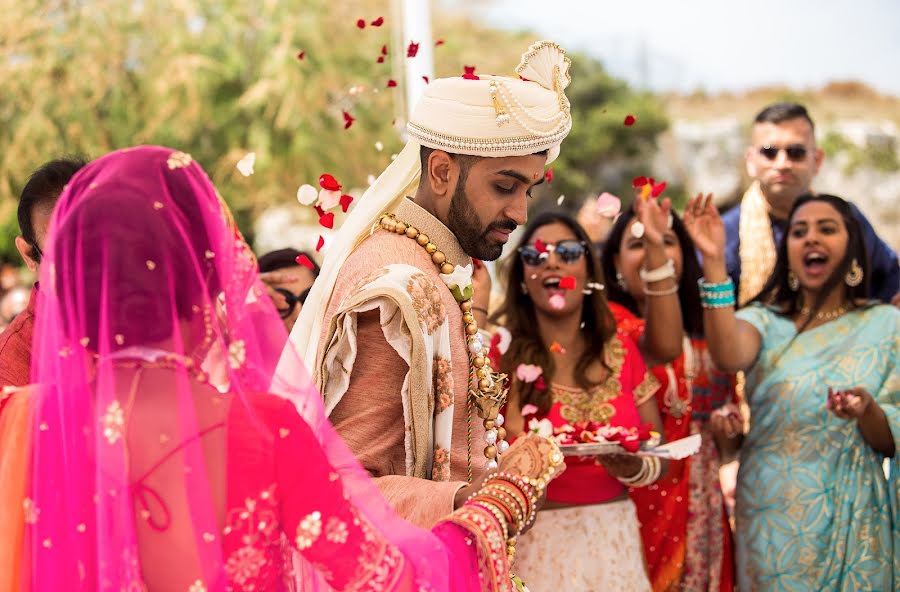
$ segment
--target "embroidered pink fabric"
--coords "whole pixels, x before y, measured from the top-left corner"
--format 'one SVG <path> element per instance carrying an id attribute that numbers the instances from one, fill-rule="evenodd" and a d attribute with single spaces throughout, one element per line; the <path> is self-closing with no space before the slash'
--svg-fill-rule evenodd
<path id="1" fill-rule="evenodd" d="M 142 147 L 113 152 L 85 167 L 63 192 L 53 218 L 41 278 L 33 361 L 33 450 L 30 462 L 23 590 L 170 590 L 190 592 L 237 590 L 482 590 L 482 578 L 494 578 L 497 564 L 479 551 L 487 535 L 445 521 L 427 532 L 398 519 L 325 418 L 320 397 L 296 358 L 298 384 L 282 384 L 272 377 L 288 335 L 259 278 L 255 260 L 206 174 L 187 154 L 160 147 Z"/>

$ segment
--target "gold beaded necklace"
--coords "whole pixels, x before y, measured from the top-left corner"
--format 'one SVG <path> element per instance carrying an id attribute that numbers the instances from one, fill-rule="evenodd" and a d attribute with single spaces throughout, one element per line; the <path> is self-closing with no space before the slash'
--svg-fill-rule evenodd
<path id="1" fill-rule="evenodd" d="M 846 313 L 846 309 L 843 305 L 837 308 L 828 312 L 820 311 L 815 315 L 815 320 L 819 320 L 830 321 L 838 318 Z M 811 309 L 807 306 L 803 306 L 800 311 L 800 315 L 805 318 L 809 317 L 811 313 Z"/>
<path id="2" fill-rule="evenodd" d="M 469 380 L 467 398 L 467 475 L 469 483 L 473 481 L 472 436 L 473 411 L 477 412 L 486 430 L 484 456 L 487 460 L 486 469 L 495 471 L 498 466 L 497 459 L 509 446 L 505 439 L 504 417 L 499 412 L 506 400 L 508 390 L 506 376 L 493 370 L 486 355 L 487 351 L 473 314 L 473 289 L 471 285 L 465 287 L 453 285 L 449 287 L 462 312 L 469 362 Z M 432 262 L 439 268 L 441 274 L 448 275 L 454 273 L 456 267 L 448 261 L 445 254 L 425 235 L 412 226 L 397 219 L 396 214 L 388 213 L 381 216 L 378 225 L 384 230 L 398 234 L 414 240 L 430 254 Z"/>

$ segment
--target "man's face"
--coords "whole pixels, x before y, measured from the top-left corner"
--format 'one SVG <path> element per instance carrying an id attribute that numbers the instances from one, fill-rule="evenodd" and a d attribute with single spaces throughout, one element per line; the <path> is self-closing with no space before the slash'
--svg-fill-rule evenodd
<path id="1" fill-rule="evenodd" d="M 797 197 L 809 191 L 812 180 L 818 171 L 823 159 L 823 152 L 817 149 L 812 126 L 803 118 L 797 118 L 777 123 L 762 123 L 754 125 L 752 136 L 752 145 L 748 150 L 746 156 L 747 171 L 751 178 L 758 181 L 765 196 L 771 201 L 776 200 L 785 207 L 789 207 Z"/>
<path id="2" fill-rule="evenodd" d="M 544 180 L 545 155 L 529 155 L 519 157 L 481 158 L 470 164 L 463 182 L 457 183 L 451 202 L 447 218 L 447 226 L 455 234 L 465 252 L 472 257 L 488 261 L 497 259 L 512 232 L 527 221 L 527 203 L 533 188 Z"/>

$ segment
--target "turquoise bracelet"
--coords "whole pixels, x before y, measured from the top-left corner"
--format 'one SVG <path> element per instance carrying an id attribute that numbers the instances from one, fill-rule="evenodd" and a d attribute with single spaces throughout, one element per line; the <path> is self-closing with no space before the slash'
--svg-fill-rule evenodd
<path id="1" fill-rule="evenodd" d="M 721 294 L 734 293 L 735 287 L 733 280 L 729 279 L 723 282 L 715 283 L 707 283 L 704 278 L 698 279 L 698 285 L 702 294 L 703 293 Z"/>
<path id="2" fill-rule="evenodd" d="M 726 293 L 711 295 L 713 294 L 703 293 L 701 295 L 701 304 L 703 308 L 725 308 L 734 306 L 736 302 L 734 291 L 730 293 Z"/>

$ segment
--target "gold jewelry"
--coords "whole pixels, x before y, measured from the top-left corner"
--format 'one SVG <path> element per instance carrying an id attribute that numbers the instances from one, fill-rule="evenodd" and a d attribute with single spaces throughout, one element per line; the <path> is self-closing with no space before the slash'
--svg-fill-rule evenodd
<path id="1" fill-rule="evenodd" d="M 824 312 L 826 311 L 819 311 L 815 316 L 815 320 L 819 320 L 830 321 L 838 318 L 846 313 L 846 307 L 840 306 L 832 311 Z M 811 313 L 811 309 L 807 306 L 803 306 L 800 311 L 800 316 L 805 317 L 809 317 Z"/>
<path id="2" fill-rule="evenodd" d="M 495 470 L 499 467 L 498 458 L 509 446 L 505 439 L 504 417 L 499 412 L 506 400 L 508 390 L 506 374 L 497 373 L 492 369 L 485 346 L 473 313 L 474 308 L 472 286 L 458 286 L 451 290 L 461 309 L 469 359 L 469 378 L 467 402 L 467 479 L 470 484 L 473 480 L 472 437 L 472 411 L 476 411 L 486 430 L 484 456 L 487 460 L 486 466 L 487 470 Z M 456 266 L 447 261 L 446 255 L 426 236 L 410 225 L 397 219 L 394 213 L 386 213 L 379 219 L 380 228 L 413 239 L 430 254 L 432 261 L 444 275 L 452 274 Z"/>
<path id="3" fill-rule="evenodd" d="M 864 273 L 862 268 L 854 257 L 849 270 L 845 276 L 845 282 L 848 287 L 856 287 L 860 285 L 864 278 Z"/>
<path id="4" fill-rule="evenodd" d="M 799 279 L 796 274 L 792 271 L 788 271 L 787 280 L 788 285 L 791 290 L 796 292 L 799 288 Z"/>

